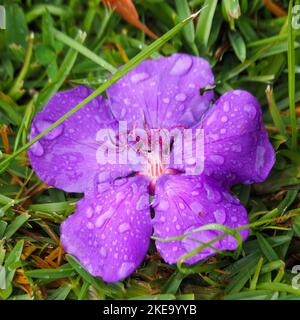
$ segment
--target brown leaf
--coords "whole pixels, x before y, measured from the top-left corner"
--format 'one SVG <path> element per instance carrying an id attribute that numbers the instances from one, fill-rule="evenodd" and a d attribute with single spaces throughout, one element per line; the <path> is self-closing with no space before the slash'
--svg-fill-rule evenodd
<path id="1" fill-rule="evenodd" d="M 135 6 L 131 0 L 103 0 L 104 5 L 105 5 L 111 8 L 117 12 L 125 20 L 130 24 L 139 29 L 143 31 L 149 36 L 154 39 L 158 36 L 154 33 L 145 25 L 140 21 L 137 10 L 136 10 Z"/>

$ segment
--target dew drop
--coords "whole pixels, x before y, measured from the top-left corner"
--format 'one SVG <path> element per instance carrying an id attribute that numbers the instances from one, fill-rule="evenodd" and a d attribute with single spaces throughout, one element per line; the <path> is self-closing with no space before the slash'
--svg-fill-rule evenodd
<path id="1" fill-rule="evenodd" d="M 100 254 L 102 257 L 106 257 L 107 255 L 107 251 L 105 247 L 103 245 L 100 250 Z"/>
<path id="2" fill-rule="evenodd" d="M 86 211 L 86 216 L 89 218 L 91 218 L 93 214 L 93 208 L 92 207 L 88 207 Z"/>
<path id="3" fill-rule="evenodd" d="M 133 271 L 135 267 L 134 263 L 130 262 L 123 262 L 119 270 L 118 271 L 118 275 L 120 278 L 124 278 L 125 277 Z"/>
<path id="4" fill-rule="evenodd" d="M 131 78 L 130 78 L 133 83 L 135 83 L 135 84 L 140 82 L 149 78 L 149 74 L 145 72 L 140 72 L 142 73 L 138 73 L 131 76 Z"/>
<path id="5" fill-rule="evenodd" d="M 223 164 L 225 160 L 223 156 L 217 155 L 211 155 L 210 158 L 215 164 L 221 165 Z"/>
<path id="6" fill-rule="evenodd" d="M 223 224 L 226 220 L 226 215 L 224 209 L 219 209 L 213 212 L 213 213 L 217 223 L 219 224 Z"/>
<path id="7" fill-rule="evenodd" d="M 123 101 L 126 106 L 129 106 L 130 104 L 130 100 L 127 98 L 126 97 Z"/>
<path id="8" fill-rule="evenodd" d="M 101 172 L 100 174 L 99 172 L 98 178 L 98 182 L 103 182 L 109 179 L 110 177 L 110 173 L 108 172 Z"/>
<path id="9" fill-rule="evenodd" d="M 225 101 L 223 106 L 223 110 L 226 112 L 228 112 L 230 109 L 229 102 L 227 101 Z"/>
<path id="10" fill-rule="evenodd" d="M 121 109 L 121 115 L 120 113 L 121 118 L 124 118 L 126 114 L 126 109 L 124 108 Z"/>
<path id="11" fill-rule="evenodd" d="M 182 75 L 186 73 L 190 68 L 192 64 L 192 58 L 188 56 L 185 55 L 178 58 L 175 62 L 170 72 L 170 75 Z"/>
<path id="12" fill-rule="evenodd" d="M 256 116 L 256 109 L 254 105 L 250 104 L 246 104 L 244 107 L 244 110 L 249 114 L 252 119 Z"/>
<path id="13" fill-rule="evenodd" d="M 261 146 L 258 146 L 256 150 L 256 156 L 255 165 L 256 171 L 260 172 L 259 171 L 264 167 L 264 160 L 265 152 L 265 148 Z"/>
<path id="14" fill-rule="evenodd" d="M 109 183 L 99 183 L 97 186 L 97 190 L 99 193 L 104 192 L 110 189 L 111 187 Z"/>
<path id="15" fill-rule="evenodd" d="M 222 116 L 221 118 L 221 122 L 226 123 L 228 121 L 228 117 L 226 116 Z"/>
<path id="16" fill-rule="evenodd" d="M 97 218 L 96 222 L 95 223 L 96 227 L 98 228 L 102 227 L 106 220 L 110 218 L 112 215 L 114 211 L 114 209 L 113 208 L 109 208 L 107 211 Z"/>
<path id="17" fill-rule="evenodd" d="M 203 209 L 202 205 L 198 202 L 193 202 L 190 206 L 191 210 L 195 213 L 197 214 L 202 212 L 203 210 Z"/>
<path id="18" fill-rule="evenodd" d="M 179 204 L 179 208 L 183 210 L 185 207 L 185 206 L 181 201 Z"/>
<path id="19" fill-rule="evenodd" d="M 226 192 L 222 192 L 223 195 L 226 200 L 230 203 L 239 204 L 239 201 L 233 196 L 229 193 L 225 191 Z"/>
<path id="20" fill-rule="evenodd" d="M 136 206 L 136 210 L 141 211 L 139 210 L 144 210 L 149 207 L 149 197 L 146 195 L 142 195 L 138 200 Z"/>
<path id="21" fill-rule="evenodd" d="M 94 228 L 94 224 L 90 222 L 87 223 L 87 227 L 90 231 L 91 230 Z"/>
<path id="22" fill-rule="evenodd" d="M 44 138 L 48 140 L 52 140 L 56 138 L 62 134 L 63 128 L 63 124 L 61 124 L 55 128 L 45 135 Z M 48 121 L 44 120 L 40 120 L 36 122 L 35 125 L 39 132 L 41 132 L 48 128 L 53 122 Z"/>
<path id="23" fill-rule="evenodd" d="M 125 193 L 121 192 L 118 192 L 116 195 L 116 202 L 119 203 L 121 201 L 125 199 Z"/>
<path id="24" fill-rule="evenodd" d="M 132 183 L 131 186 L 131 188 L 134 195 L 138 190 L 137 184 L 136 183 Z"/>
<path id="25" fill-rule="evenodd" d="M 161 216 L 160 220 L 161 222 L 165 222 L 166 220 L 165 216 Z"/>
<path id="26" fill-rule="evenodd" d="M 118 229 L 120 233 L 123 233 L 129 230 L 130 230 L 130 226 L 129 223 L 124 223 L 120 225 Z"/>
<path id="27" fill-rule="evenodd" d="M 35 142 L 31 147 L 30 150 L 35 156 L 39 156 L 39 157 L 43 155 L 44 153 L 44 149 L 39 141 Z"/>
<path id="28" fill-rule="evenodd" d="M 186 100 L 186 95 L 184 93 L 180 93 L 176 95 L 175 98 L 176 101 L 182 102 Z"/>
<path id="29" fill-rule="evenodd" d="M 237 222 L 237 220 L 238 220 L 236 216 L 231 216 L 231 221 L 233 222 Z"/>
<path id="30" fill-rule="evenodd" d="M 219 191 L 211 188 L 208 184 L 204 184 L 204 188 L 207 194 L 207 199 L 211 201 L 218 202 L 221 200 L 221 195 Z"/>
<path id="31" fill-rule="evenodd" d="M 231 148 L 232 151 L 237 152 L 241 152 L 242 150 L 242 146 L 240 145 L 233 145 Z"/>
<path id="32" fill-rule="evenodd" d="M 159 210 L 164 211 L 168 209 L 169 209 L 169 202 L 167 200 L 161 199 L 159 202 L 159 204 L 157 208 Z"/>
<path id="33" fill-rule="evenodd" d="M 102 206 L 98 205 L 97 205 L 95 209 L 96 213 L 100 213 L 102 209 Z"/>
<path id="34" fill-rule="evenodd" d="M 170 100 L 169 98 L 163 98 L 163 100 L 162 101 L 167 104 L 171 101 Z"/>

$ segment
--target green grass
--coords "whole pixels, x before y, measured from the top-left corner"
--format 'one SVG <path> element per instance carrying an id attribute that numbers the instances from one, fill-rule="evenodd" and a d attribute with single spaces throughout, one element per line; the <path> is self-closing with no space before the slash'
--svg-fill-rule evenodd
<path id="1" fill-rule="evenodd" d="M 135 3 L 142 21 L 160 37 L 155 42 L 104 7 L 99 0 L 89 1 L 75 0 L 46 2 L 26 0 L 22 1 L 0 1 L 5 4 L 7 16 L 7 29 L 0 31 L 0 194 L 0 299 L 224 299 L 300 299 L 300 289 L 292 288 L 293 266 L 300 263 L 300 209 L 299 205 L 300 173 L 300 161 L 298 140 L 300 89 L 300 30 L 292 30 L 290 1 L 275 1 L 289 16 L 277 17 L 264 6 L 262 1 L 207 1 L 203 0 L 165 1 L 137 0 Z M 64 253 L 59 242 L 59 225 L 74 209 L 80 195 L 67 193 L 47 186 L 40 181 L 30 167 L 25 150 L 32 144 L 27 139 L 32 118 L 54 93 L 80 83 L 93 87 L 97 90 L 52 126 L 57 125 L 97 95 L 104 93 L 109 86 L 149 56 L 168 55 L 177 52 L 184 52 L 205 57 L 211 64 L 216 77 L 216 95 L 234 88 L 244 88 L 256 95 L 262 105 L 264 121 L 276 153 L 276 164 L 269 178 L 261 184 L 249 186 L 235 186 L 233 191 L 249 211 L 251 236 L 235 253 L 220 253 L 214 257 L 190 267 L 184 266 L 182 258 L 176 267 L 165 264 L 152 245 L 143 263 L 136 272 L 122 282 L 107 284 L 85 271 L 74 257 Z M 205 7 L 197 19 L 179 22 L 198 10 Z M 119 72 L 117 67 L 125 63 L 124 51 L 129 61 Z M 114 75 L 105 81 L 111 71 Z M 237 236 L 236 232 L 223 229 Z"/>

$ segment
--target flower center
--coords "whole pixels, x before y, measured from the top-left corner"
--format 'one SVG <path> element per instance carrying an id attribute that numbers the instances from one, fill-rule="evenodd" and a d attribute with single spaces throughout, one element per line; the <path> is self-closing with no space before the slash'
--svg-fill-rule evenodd
<path id="1" fill-rule="evenodd" d="M 163 164 L 161 163 L 161 159 L 157 156 L 153 157 L 149 157 L 146 166 L 145 164 L 145 168 L 142 174 L 146 175 L 152 179 L 150 180 L 156 181 L 158 177 L 164 173 L 165 172 L 165 168 Z"/>

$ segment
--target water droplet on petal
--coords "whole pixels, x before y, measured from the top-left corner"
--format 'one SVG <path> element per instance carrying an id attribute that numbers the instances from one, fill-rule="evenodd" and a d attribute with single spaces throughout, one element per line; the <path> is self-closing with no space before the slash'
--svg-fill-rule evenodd
<path id="1" fill-rule="evenodd" d="M 163 211 L 167 210 L 169 207 L 169 202 L 167 200 L 161 199 L 159 202 L 157 209 Z"/>
<path id="2" fill-rule="evenodd" d="M 226 214 L 224 209 L 217 209 L 217 210 L 213 212 L 215 218 L 217 223 L 219 224 L 223 224 L 226 220 Z"/>
<path id="3" fill-rule="evenodd" d="M 185 207 L 185 206 L 181 201 L 179 204 L 179 208 L 183 210 Z"/>
<path id="4" fill-rule="evenodd" d="M 227 192 L 222 192 L 223 195 L 226 200 L 230 203 L 239 204 L 239 200 L 237 199 L 229 193 Z"/>
<path id="5" fill-rule="evenodd" d="M 193 202 L 190 206 L 191 210 L 195 213 L 197 214 L 202 213 L 203 209 L 202 205 L 198 202 Z"/>
<path id="6" fill-rule="evenodd" d="M 109 208 L 107 211 L 97 218 L 96 222 L 95 223 L 96 227 L 98 228 L 102 227 L 106 220 L 110 218 L 114 212 L 114 209 L 113 208 Z"/>
<path id="7" fill-rule="evenodd" d="M 86 216 L 89 218 L 91 218 L 93 214 L 93 208 L 92 207 L 88 207 L 86 211 Z"/>
<path id="8" fill-rule="evenodd" d="M 221 199 L 221 195 L 219 191 L 210 187 L 210 185 L 206 184 L 204 184 L 204 188 L 207 194 L 207 198 L 208 200 L 216 202 L 216 203 L 220 201 Z"/>
<path id="9" fill-rule="evenodd" d="M 149 78 L 149 74 L 145 72 L 140 72 L 142 73 L 138 73 L 131 76 L 131 78 L 130 78 L 133 83 L 138 83 Z"/>
<path id="10" fill-rule="evenodd" d="M 225 160 L 223 156 L 217 155 L 211 155 L 210 158 L 215 164 L 221 165 L 223 164 Z"/>
<path id="11" fill-rule="evenodd" d="M 169 98 L 163 98 L 162 101 L 167 104 L 171 101 L 170 100 Z"/>
<path id="12" fill-rule="evenodd" d="M 231 216 L 231 221 L 233 222 L 237 222 L 237 220 L 238 220 L 236 216 Z"/>
<path id="13" fill-rule="evenodd" d="M 123 278 L 130 274 L 135 268 L 135 267 L 134 263 L 130 262 L 123 262 L 119 270 L 118 271 L 118 276 L 121 278 Z"/>
<path id="14" fill-rule="evenodd" d="M 226 112 L 228 112 L 230 110 L 230 106 L 228 101 L 225 101 L 223 106 L 223 110 Z"/>
<path id="15" fill-rule="evenodd" d="M 144 210 L 149 207 L 149 196 L 147 195 L 142 195 L 138 200 L 136 206 L 136 210 Z"/>
<path id="16" fill-rule="evenodd" d="M 186 95 L 184 93 L 180 93 L 176 95 L 175 98 L 176 101 L 182 102 L 186 100 Z"/>
<path id="17" fill-rule="evenodd" d="M 137 184 L 133 183 L 132 182 L 131 187 L 133 194 L 137 194 L 136 193 L 138 190 Z"/>
<path id="18" fill-rule="evenodd" d="M 104 181 L 109 180 L 110 176 L 110 172 L 101 172 L 100 174 L 99 172 L 98 178 L 98 182 L 106 182 Z"/>
<path id="19" fill-rule="evenodd" d="M 123 200 L 124 200 L 126 195 L 125 194 L 124 192 L 118 192 L 116 195 L 116 202 L 118 203 Z"/>
<path id="20" fill-rule="evenodd" d="M 63 128 L 63 124 L 61 124 L 55 128 L 45 135 L 44 138 L 48 140 L 52 140 L 56 138 L 62 134 Z M 35 125 L 39 132 L 41 132 L 48 128 L 53 122 L 48 121 L 44 120 L 40 120 L 36 122 Z"/>
<path id="21" fill-rule="evenodd" d="M 100 254 L 102 257 L 106 257 L 107 255 L 107 251 L 105 247 L 103 245 L 100 249 Z"/>
<path id="22" fill-rule="evenodd" d="M 130 230 L 130 224 L 128 223 L 124 223 L 120 225 L 118 229 L 120 233 L 126 232 L 126 231 Z"/>
<path id="23" fill-rule="evenodd" d="M 233 145 L 231 148 L 232 151 L 237 152 L 241 152 L 242 150 L 242 146 L 240 145 Z"/>
<path id="24" fill-rule="evenodd" d="M 160 220 L 161 222 L 165 222 L 166 220 L 165 216 L 161 216 Z"/>
<path id="25" fill-rule="evenodd" d="M 44 149 L 40 142 L 39 141 L 35 142 L 30 148 L 30 151 L 36 156 L 42 156 L 44 153 Z"/>
<path id="26" fill-rule="evenodd" d="M 226 116 L 222 116 L 221 118 L 221 122 L 226 123 L 228 121 L 228 117 Z"/>
<path id="27" fill-rule="evenodd" d="M 94 224 L 90 222 L 87 223 L 87 228 L 91 230 L 94 228 Z"/>
<path id="28" fill-rule="evenodd" d="M 99 193 L 104 192 L 110 189 L 111 187 L 112 186 L 108 183 L 99 183 L 97 186 L 97 190 Z"/>
<path id="29" fill-rule="evenodd" d="M 124 118 L 126 114 L 126 110 L 127 109 L 123 108 L 121 110 L 121 116 L 120 114 L 121 118 Z"/>
<path id="30" fill-rule="evenodd" d="M 250 104 L 246 104 L 244 107 L 244 110 L 249 114 L 252 119 L 256 116 L 256 109 L 254 105 Z"/>
<path id="31" fill-rule="evenodd" d="M 260 172 L 260 171 L 264 166 L 265 161 L 264 160 L 265 152 L 265 148 L 261 146 L 258 146 L 256 150 L 256 156 L 255 165 L 256 171 Z"/>
<path id="32" fill-rule="evenodd" d="M 182 75 L 186 73 L 190 68 L 192 64 L 192 58 L 186 55 L 179 57 L 174 64 L 170 72 L 171 75 Z"/>

